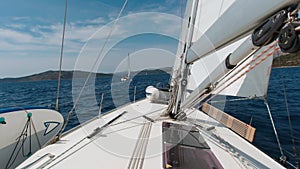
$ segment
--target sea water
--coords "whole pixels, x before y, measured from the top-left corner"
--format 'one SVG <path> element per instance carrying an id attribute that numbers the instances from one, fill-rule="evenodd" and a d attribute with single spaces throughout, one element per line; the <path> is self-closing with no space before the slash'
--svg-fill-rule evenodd
<path id="1" fill-rule="evenodd" d="M 65 130 L 69 130 L 83 122 L 96 116 L 99 114 L 99 105 L 101 101 L 101 95 L 103 94 L 103 98 L 101 113 L 104 113 L 124 104 L 135 101 L 134 99 L 139 100 L 145 97 L 145 88 L 150 85 L 164 87 L 169 81 L 169 74 L 151 75 L 144 74 L 135 76 L 132 80 L 125 83 L 110 77 L 101 77 L 90 79 L 90 83 L 85 87 L 83 94 L 82 92 L 79 102 L 77 98 L 81 90 L 81 85 L 76 86 L 73 80 L 62 80 L 59 101 L 59 110 L 65 118 L 76 102 L 78 102 L 68 124 Z M 300 87 L 299 83 L 300 75 L 300 67 L 295 67 L 291 68 L 276 68 L 272 70 L 267 98 L 273 117 L 281 145 L 285 154 L 291 159 L 295 151 L 300 152 Z M 224 111 L 241 120 L 257 128 L 253 144 L 261 150 L 273 158 L 277 159 L 281 156 L 267 110 L 263 100 L 248 100 L 230 101 L 235 98 L 227 97 L 227 101 L 224 108 Z M 37 81 L 35 82 L 0 83 L 0 108 L 7 108 L 27 106 L 41 106 L 55 108 L 55 103 L 57 88 L 57 81 Z M 83 78 L 75 81 L 85 81 Z M 292 141 L 292 134 L 294 138 Z M 289 117 L 287 111 L 289 111 Z M 291 126 L 293 130 L 290 130 Z"/>

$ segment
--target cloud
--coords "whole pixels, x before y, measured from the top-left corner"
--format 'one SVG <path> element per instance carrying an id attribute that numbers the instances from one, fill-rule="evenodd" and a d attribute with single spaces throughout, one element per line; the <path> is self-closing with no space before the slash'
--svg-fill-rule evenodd
<path id="1" fill-rule="evenodd" d="M 26 42 L 24 43 L 32 41 L 32 36 L 27 33 L 17 31 L 10 29 L 8 29 L 0 28 L 0 37 L 1 41 L 6 41 L 15 43 L 16 42 Z"/>
<path id="2" fill-rule="evenodd" d="M 84 20 L 73 22 L 75 23 L 71 23 L 76 25 L 79 24 L 87 25 L 94 24 L 99 25 L 100 24 L 104 24 L 108 21 L 106 20 L 102 17 L 97 17 L 99 18 L 91 19 Z"/>
<path id="3" fill-rule="evenodd" d="M 108 45 L 113 45 L 113 43 L 138 33 L 162 33 L 177 36 L 179 33 L 180 23 L 177 18 L 170 15 L 158 13 L 140 13 L 130 15 L 120 18 L 119 22 L 114 27 L 113 31 L 111 33 L 111 29 L 114 22 L 111 22 L 107 25 L 103 26 L 107 21 L 102 17 L 98 17 L 91 19 L 80 20 L 72 22 L 68 22 L 66 29 L 64 54 L 65 58 L 63 69 L 71 69 L 72 68 L 82 47 L 89 41 L 91 36 L 94 35 L 93 40 L 95 40 L 96 44 L 88 49 L 95 53 L 99 52 L 110 31 L 111 35 Z M 42 21 L 29 24 L 11 24 L 4 27 L 0 27 L 0 42 L 1 48 L 0 55 L 1 61 L 11 57 L 11 62 L 0 62 L 1 71 L 4 73 L 6 67 L 7 74 L 14 76 L 18 76 L 12 74 L 10 69 L 23 62 L 31 63 L 39 63 L 34 66 L 34 68 L 27 67 L 25 72 L 31 72 L 29 71 L 40 72 L 37 70 L 53 69 L 57 68 L 60 52 L 62 33 L 62 23 L 56 22 L 49 23 L 49 21 L 42 22 Z M 88 70 L 89 70 L 93 60 L 86 59 L 82 61 L 90 65 L 82 68 Z M 138 42 L 138 45 L 142 45 L 147 46 L 147 41 L 143 42 Z M 13 20 L 19 20 L 26 19 L 26 17 L 15 18 Z M 20 61 L 13 63 L 13 58 Z M 19 70 L 13 72 L 24 72 Z M 121 48 L 118 54 L 122 53 Z M 162 46 L 166 44 L 161 44 Z"/>
<path id="4" fill-rule="evenodd" d="M 21 21 L 30 20 L 30 17 L 24 16 L 20 17 L 12 17 L 11 20 L 17 21 Z"/>
<path id="5" fill-rule="evenodd" d="M 23 24 L 9 24 L 5 26 L 8 28 L 17 29 L 23 29 L 27 26 Z"/>

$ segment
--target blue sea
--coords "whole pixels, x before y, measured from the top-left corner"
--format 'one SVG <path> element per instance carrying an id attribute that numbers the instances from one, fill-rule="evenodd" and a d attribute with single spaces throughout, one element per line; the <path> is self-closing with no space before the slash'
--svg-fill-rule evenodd
<path id="1" fill-rule="evenodd" d="M 300 153 L 300 87 L 299 83 L 300 75 L 300 67 L 292 67 L 290 68 L 274 68 L 272 71 L 268 93 L 268 100 L 280 141 L 282 147 L 285 153 L 294 164 L 297 164 L 293 157 L 295 152 Z M 82 92 L 74 113 L 73 113 L 69 123 L 65 130 L 68 130 L 99 114 L 99 105 L 101 101 L 101 96 L 103 93 L 102 113 L 109 111 L 123 104 L 134 101 L 134 91 L 136 91 L 135 99 L 138 100 L 145 97 L 145 88 L 150 85 L 163 87 L 169 80 L 169 74 L 153 75 L 140 74 L 134 77 L 131 82 L 123 83 L 118 82 L 110 77 L 103 77 L 91 79 L 85 90 L 90 92 Z M 257 130 L 253 144 L 273 158 L 277 159 L 281 156 L 266 107 L 263 100 L 249 100 L 229 101 L 234 98 L 228 97 L 225 106 L 225 111 L 235 117 L 247 123 L 251 123 Z M 0 109 L 5 108 L 28 106 L 43 106 L 51 108 L 55 108 L 55 103 L 57 87 L 57 81 L 38 81 L 36 82 L 0 83 Z M 80 85 L 76 86 L 84 81 L 82 78 L 78 84 L 71 80 L 63 80 L 61 83 L 59 106 L 59 110 L 65 118 L 73 106 L 80 92 Z M 290 125 L 287 110 L 287 104 L 290 115 L 291 123 Z M 284 93 L 286 93 L 286 100 Z M 290 136 L 293 135 L 294 139 Z M 290 130 L 291 126 L 293 130 Z"/>

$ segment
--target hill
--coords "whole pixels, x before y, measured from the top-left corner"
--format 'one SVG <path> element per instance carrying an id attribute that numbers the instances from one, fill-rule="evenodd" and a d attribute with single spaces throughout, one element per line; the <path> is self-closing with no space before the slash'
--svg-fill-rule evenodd
<path id="1" fill-rule="evenodd" d="M 300 54 L 289 54 L 285 55 L 282 55 L 278 57 L 275 58 L 273 62 L 273 67 L 283 67 L 296 66 L 300 66 Z"/>
<path id="2" fill-rule="evenodd" d="M 58 78 L 58 71 L 47 71 L 45 72 L 44 72 L 27 76 L 15 78 L 6 78 L 0 79 L 0 82 L 25 82 L 38 81 L 53 80 L 57 80 Z M 76 78 L 85 78 L 88 76 L 89 72 L 81 71 L 62 71 L 61 74 L 61 79 L 63 80 L 72 79 L 73 77 L 73 73 L 76 73 Z M 147 74 L 149 75 L 154 74 L 169 73 L 171 70 L 171 68 L 164 68 L 160 70 L 159 69 L 147 70 L 140 72 L 137 74 L 143 75 Z M 96 77 L 109 77 L 113 76 L 113 74 L 105 73 L 96 73 Z M 118 74 L 127 74 L 127 72 L 121 72 Z"/>
<path id="3" fill-rule="evenodd" d="M 58 71 L 47 71 L 45 72 L 44 72 L 27 76 L 15 78 L 6 78 L 0 79 L 0 82 L 23 82 L 36 81 L 53 80 L 57 80 L 58 78 Z M 73 78 L 73 75 L 74 71 L 62 71 L 61 74 L 61 78 L 62 80 L 71 79 Z M 79 77 L 87 77 L 88 73 L 89 72 L 80 71 L 76 71 L 76 76 Z M 97 73 L 97 76 L 111 76 L 111 74 L 109 74 Z"/>

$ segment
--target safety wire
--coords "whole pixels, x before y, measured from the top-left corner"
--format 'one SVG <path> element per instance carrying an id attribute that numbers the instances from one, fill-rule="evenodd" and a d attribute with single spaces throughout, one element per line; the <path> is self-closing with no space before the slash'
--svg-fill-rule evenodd
<path id="1" fill-rule="evenodd" d="M 282 83 L 283 91 L 285 102 L 287 115 L 288 117 L 289 127 L 290 131 L 291 141 L 293 145 L 293 156 L 296 160 L 298 158 L 297 149 L 296 143 L 295 142 L 295 138 L 293 130 L 293 126 L 292 124 L 290 112 L 288 102 L 286 90 L 286 87 L 283 75 L 282 69 L 280 69 L 280 75 L 281 79 L 280 77 Z M 281 61 L 279 56 L 279 63 L 281 66 Z"/>
<path id="2" fill-rule="evenodd" d="M 62 128 L 59 133 L 58 138 L 59 139 L 61 137 L 62 133 L 67 125 L 69 121 L 69 120 L 73 113 L 76 107 L 83 92 L 86 85 L 87 85 L 88 81 L 90 78 L 92 74 L 92 70 L 94 70 L 99 61 L 101 57 L 105 47 L 111 37 L 113 31 L 116 25 L 127 4 L 128 0 L 125 0 L 125 1 L 117 17 L 114 21 L 112 28 L 110 30 L 109 34 L 108 34 L 102 47 L 99 52 L 97 57 L 94 63 L 91 68 L 91 70 L 88 75 L 80 91 L 78 96 L 75 101 L 73 106 L 69 112 L 66 120 Z"/>

